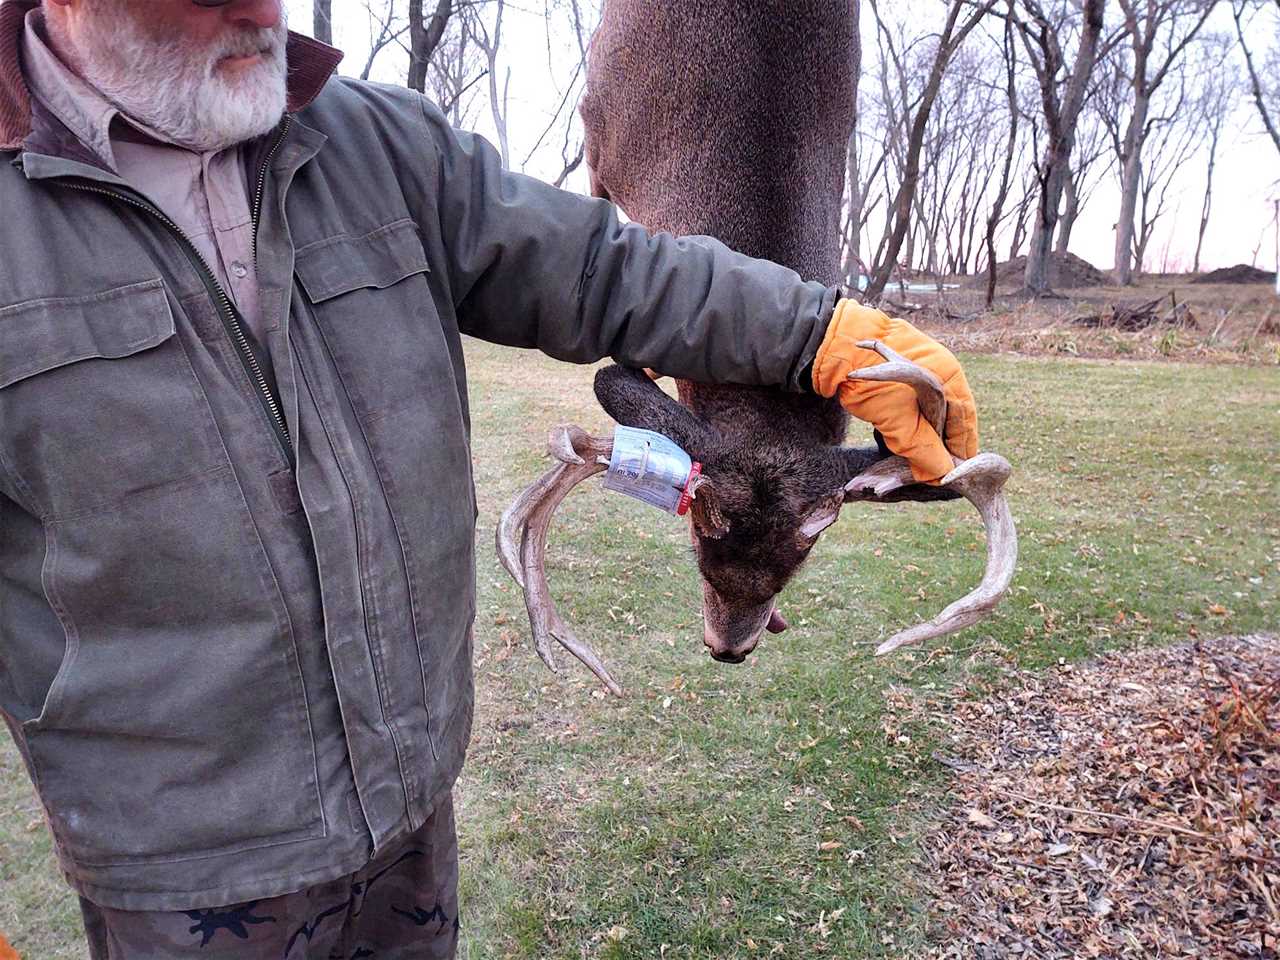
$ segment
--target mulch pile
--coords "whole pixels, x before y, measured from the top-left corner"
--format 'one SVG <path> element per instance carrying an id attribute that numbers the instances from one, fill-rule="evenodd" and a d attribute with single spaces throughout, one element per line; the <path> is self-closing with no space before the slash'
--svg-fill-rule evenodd
<path id="1" fill-rule="evenodd" d="M 1239 264 L 1234 266 L 1220 269 L 1201 275 L 1190 282 L 1197 284 L 1222 283 L 1242 284 L 1263 283 L 1271 283 L 1275 278 L 1275 274 L 1249 265 Z"/>
<path id="2" fill-rule="evenodd" d="M 940 935 L 934 958 L 1137 958 L 1141 957 L 1280 958 L 1280 637 L 1251 636 L 1103 658 L 1079 668 L 1064 665 L 1048 677 L 1017 673 L 1017 682 L 995 700 L 958 699 L 946 708 L 947 743 L 934 757 L 955 771 L 954 805 L 924 841 L 926 891 Z"/>
<path id="3" fill-rule="evenodd" d="M 1054 288 L 1071 289 L 1105 285 L 1110 281 L 1105 273 L 1083 259 L 1070 253 L 1063 255 L 1051 254 L 1049 274 L 1050 283 Z M 1022 286 L 1027 258 L 1023 256 L 998 264 L 996 270 L 998 284 Z M 974 289 L 985 289 L 987 279 L 985 272 L 975 276 L 965 285 Z"/>

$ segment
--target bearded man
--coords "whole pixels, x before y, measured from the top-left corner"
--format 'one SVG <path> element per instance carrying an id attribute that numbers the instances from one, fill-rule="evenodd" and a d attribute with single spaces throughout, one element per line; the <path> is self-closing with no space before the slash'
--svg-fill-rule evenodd
<path id="1" fill-rule="evenodd" d="M 92 958 L 413 958 L 454 956 L 458 936 L 457 853 L 451 793 L 471 730 L 475 515 L 462 333 L 585 363 L 607 356 L 691 379 L 813 389 L 819 346 L 822 392 L 835 393 L 857 351 L 848 344 L 885 319 L 847 304 L 832 320 L 839 292 L 708 240 L 689 242 L 619 224 L 612 206 L 505 172 L 489 144 L 449 128 L 438 109 L 411 91 L 336 78 L 337 51 L 286 31 L 277 0 L 7 0 L 0 2 L 0 318 L 0 708 L 37 788 L 65 875 L 79 895 Z M 935 434 L 909 450 L 920 480 L 934 480 L 953 463 Z M 973 455 L 973 425 L 948 434 L 953 453 Z M 957 366 L 947 374 L 956 409 L 972 409 Z M 908 389 L 901 422 L 921 421 Z M 886 437 L 915 436 L 885 421 Z"/>

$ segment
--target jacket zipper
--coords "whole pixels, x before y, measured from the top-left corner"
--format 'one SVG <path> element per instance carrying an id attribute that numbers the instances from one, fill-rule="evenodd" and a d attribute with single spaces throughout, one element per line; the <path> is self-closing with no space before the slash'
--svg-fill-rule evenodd
<path id="1" fill-rule="evenodd" d="M 251 208 L 251 218 L 253 226 L 252 239 L 252 251 L 253 261 L 256 269 L 257 261 L 258 227 L 260 219 L 261 208 L 264 196 L 266 176 L 271 162 L 278 150 L 292 123 L 292 116 L 286 114 L 277 136 L 269 150 L 260 167 Z"/>
<path id="2" fill-rule="evenodd" d="M 271 162 L 288 132 L 293 116 L 286 114 L 277 137 L 268 151 L 260 167 L 254 190 L 251 209 L 251 217 L 253 225 L 252 246 L 253 259 L 256 269 L 257 263 L 258 228 L 265 189 L 266 178 Z M 438 762 L 439 757 L 431 727 L 430 713 L 424 688 L 424 712 L 427 718 L 427 738 L 433 758 Z M 362 607 L 368 609 L 363 580 L 360 586 Z M 399 757 L 402 748 L 393 729 L 392 736 L 396 743 L 396 752 Z M 306 380 L 306 369 L 299 358 L 299 369 Z M 413 792 L 403 779 L 406 795 L 411 796 Z M 366 633 L 372 641 L 373 635 L 366 623 Z M 346 475 L 339 462 L 339 469 L 346 483 Z M 359 538 L 359 522 L 353 517 Z M 359 557 L 360 546 L 356 546 Z M 383 697 L 380 688 L 379 697 Z M 329 443 L 333 442 L 331 437 Z"/>
<path id="3" fill-rule="evenodd" d="M 61 182 L 69 188 L 102 195 L 131 205 L 153 216 L 172 231 L 184 244 L 198 266 L 205 285 L 214 295 L 215 304 L 225 327 L 230 335 L 246 373 L 255 387 L 260 401 L 287 460 L 292 464 L 294 460 L 294 448 L 282 411 L 281 403 L 270 388 L 259 362 L 249 345 L 241 320 L 233 304 L 201 253 L 177 224 L 156 207 L 122 192 L 68 181 Z"/>

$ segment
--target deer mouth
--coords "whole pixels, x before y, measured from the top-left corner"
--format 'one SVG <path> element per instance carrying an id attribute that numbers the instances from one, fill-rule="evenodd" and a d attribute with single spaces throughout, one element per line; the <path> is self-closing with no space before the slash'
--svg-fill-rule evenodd
<path id="1" fill-rule="evenodd" d="M 749 647 L 737 651 L 731 650 L 717 650 L 708 639 L 704 638 L 707 643 L 711 657 L 718 662 L 733 664 L 741 664 L 754 649 L 759 639 L 758 633 L 752 640 Z M 763 626 L 770 633 L 776 634 L 784 632 L 789 626 L 788 622 L 775 606 L 771 609 L 768 619 Z"/>
<path id="2" fill-rule="evenodd" d="M 777 609 L 772 599 L 753 608 L 741 609 L 725 604 L 704 580 L 704 623 L 704 643 L 713 659 L 720 663 L 741 664 L 753 652 L 766 630 L 771 633 L 779 633 L 787 628 L 788 623 Z"/>

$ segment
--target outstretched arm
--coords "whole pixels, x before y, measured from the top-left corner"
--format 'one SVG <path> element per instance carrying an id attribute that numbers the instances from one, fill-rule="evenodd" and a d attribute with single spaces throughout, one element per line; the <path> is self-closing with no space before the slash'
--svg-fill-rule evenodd
<path id="1" fill-rule="evenodd" d="M 836 291 L 776 264 L 739 255 L 712 238 L 652 235 L 636 224 L 622 224 L 610 203 L 561 191 L 535 179 L 503 170 L 496 151 L 480 137 L 451 129 L 436 109 L 423 101 L 427 126 L 440 158 L 439 212 L 441 232 L 449 255 L 450 282 L 462 332 L 512 346 L 533 347 L 561 360 L 589 363 L 608 356 L 633 367 L 652 367 L 669 375 L 702 381 L 812 389 L 803 373 L 816 354 L 836 300 Z"/>

